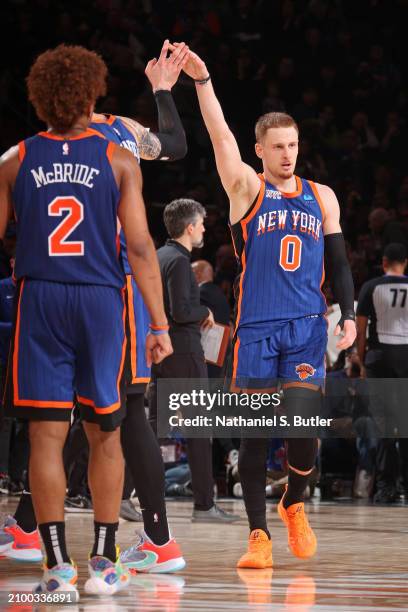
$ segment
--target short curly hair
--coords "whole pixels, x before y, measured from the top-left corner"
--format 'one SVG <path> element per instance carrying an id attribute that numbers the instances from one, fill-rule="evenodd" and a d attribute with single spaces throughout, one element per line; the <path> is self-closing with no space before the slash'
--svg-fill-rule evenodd
<path id="1" fill-rule="evenodd" d="M 62 44 L 54 49 L 48 50 L 40 55 L 31 67 L 27 80 L 28 94 L 38 117 L 61 134 L 68 131 L 80 117 L 86 114 L 99 97 L 105 95 L 106 89 L 107 66 L 99 55 L 80 46 L 69 46 Z"/>

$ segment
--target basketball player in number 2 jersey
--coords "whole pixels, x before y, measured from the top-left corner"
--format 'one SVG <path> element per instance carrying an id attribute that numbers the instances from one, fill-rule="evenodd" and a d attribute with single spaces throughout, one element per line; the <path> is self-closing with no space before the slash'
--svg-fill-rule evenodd
<path id="1" fill-rule="evenodd" d="M 125 566 L 146 571 L 173 571 L 182 567 L 184 563 L 180 550 L 175 540 L 169 534 L 164 497 L 164 472 L 160 448 L 146 417 L 144 406 L 145 382 L 151 374 L 147 364 L 145 347 L 150 321 L 149 314 L 133 276 L 127 255 L 123 229 L 120 234 L 121 257 L 126 279 L 125 299 L 127 304 L 127 317 L 126 321 L 128 362 L 131 383 L 126 390 L 126 415 L 121 424 L 121 440 L 126 463 L 136 488 L 143 511 L 145 538 L 140 544 L 121 554 L 127 559 Z M 93 113 L 91 127 L 108 140 L 130 151 L 136 159 L 153 160 L 157 159 L 174 160 L 185 156 L 187 148 L 185 134 L 171 94 L 171 89 L 178 77 L 181 69 L 179 62 L 184 52 L 182 45 L 172 56 L 167 57 L 168 41 L 165 40 L 158 61 L 151 60 L 146 66 L 146 74 L 153 88 L 158 114 L 158 133 L 153 133 L 133 119 Z M 38 531 L 28 483 L 26 481 L 23 494 L 16 509 L 10 527 L 10 520 L 6 519 L 6 524 L 0 528 L 7 530 L 8 538 L 0 552 L 6 556 L 22 561 L 29 559 L 42 560 Z M 147 546 L 156 546 L 154 553 L 140 555 L 140 549 Z M 121 510 L 126 507 L 131 501 L 122 501 Z M 147 470 L 150 477 L 146 478 Z"/>
<path id="2" fill-rule="evenodd" d="M 343 350 L 353 343 L 356 335 L 353 306 L 354 290 L 339 221 L 339 207 L 335 194 L 330 188 L 295 176 L 299 130 L 293 118 L 283 113 L 268 113 L 257 120 L 255 150 L 263 165 L 263 173 L 259 175 L 242 161 L 236 141 L 225 120 L 211 83 L 211 79 L 204 62 L 194 53 L 190 52 L 190 58 L 184 69 L 195 81 L 201 112 L 212 142 L 219 174 L 230 201 L 230 223 L 240 274 L 237 283 L 237 306 L 232 369 L 232 386 L 244 390 L 257 390 L 274 387 L 279 378 L 285 391 L 285 408 L 289 415 L 302 414 L 310 404 L 314 405 L 324 374 L 324 359 L 327 337 L 324 315 L 326 308 L 320 289 L 324 277 L 323 256 L 325 251 L 330 269 L 333 293 L 341 308 L 342 317 L 336 330 L 337 335 L 343 330 L 344 335 L 337 347 Z M 272 544 L 266 521 L 265 490 L 267 438 L 241 440 L 239 470 L 250 528 L 249 549 L 238 562 L 238 567 L 263 568 L 272 567 Z M 304 492 L 316 458 L 317 442 L 315 438 L 287 439 L 289 472 L 288 487 L 278 507 L 279 515 L 287 527 L 289 547 L 296 557 L 309 558 L 315 553 L 317 542 L 304 511 Z"/>
<path id="3" fill-rule="evenodd" d="M 18 228 L 17 251 L 17 307 L 7 379 L 8 415 L 29 418 L 30 444 L 30 482 L 36 514 L 47 557 L 43 579 L 36 589 L 37 593 L 69 591 L 77 598 L 77 571 L 68 554 L 65 540 L 64 513 L 65 481 L 62 452 L 69 426 L 74 395 L 78 401 L 90 447 L 90 480 L 95 518 L 95 539 L 88 565 L 90 576 L 84 587 L 88 593 L 114 593 L 129 584 L 129 576 L 118 557 L 115 540 L 122 487 L 123 465 L 118 426 L 123 418 L 122 403 L 122 377 L 126 346 L 123 290 L 125 279 L 119 260 L 118 216 L 125 232 L 130 264 L 140 286 L 154 326 L 162 328 L 167 324 L 163 307 L 160 276 L 153 242 L 148 231 L 141 190 L 140 170 L 132 155 L 88 127 L 96 97 L 105 93 L 106 66 L 97 55 L 82 48 L 61 46 L 38 57 L 31 69 L 28 79 L 29 94 L 39 117 L 49 124 L 49 131 L 41 133 L 13 148 L 2 158 L 0 166 L 0 236 L 4 233 L 9 213 L 14 207 Z M 148 364 L 170 354 L 172 349 L 167 333 L 147 338 Z"/>

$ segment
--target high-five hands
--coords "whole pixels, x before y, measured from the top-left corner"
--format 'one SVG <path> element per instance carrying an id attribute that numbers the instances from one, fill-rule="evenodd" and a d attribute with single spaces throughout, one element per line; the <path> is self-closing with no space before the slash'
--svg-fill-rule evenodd
<path id="1" fill-rule="evenodd" d="M 203 60 L 195 53 L 189 49 L 187 60 L 183 64 L 183 71 L 194 80 L 205 80 L 208 76 L 208 70 Z M 173 42 L 169 44 L 169 49 L 172 53 L 176 53 L 184 43 Z"/>
<path id="2" fill-rule="evenodd" d="M 185 66 L 189 60 L 189 47 L 183 42 L 176 44 L 178 46 L 170 45 L 169 40 L 165 39 L 158 61 L 155 57 L 149 61 L 146 67 L 145 72 L 152 86 L 153 92 L 157 90 L 171 90 L 178 78 L 181 71 Z M 167 56 L 169 51 L 169 56 Z"/>

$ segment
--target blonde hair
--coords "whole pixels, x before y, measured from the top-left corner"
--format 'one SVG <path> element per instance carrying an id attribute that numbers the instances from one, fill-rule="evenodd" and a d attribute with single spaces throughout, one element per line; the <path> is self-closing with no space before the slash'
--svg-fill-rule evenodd
<path id="1" fill-rule="evenodd" d="M 263 139 L 268 129 L 273 128 L 290 127 L 294 127 L 299 135 L 299 129 L 297 124 L 293 117 L 285 113 L 277 112 L 270 112 L 261 116 L 258 120 L 255 126 L 255 131 L 256 141 L 259 142 Z"/>

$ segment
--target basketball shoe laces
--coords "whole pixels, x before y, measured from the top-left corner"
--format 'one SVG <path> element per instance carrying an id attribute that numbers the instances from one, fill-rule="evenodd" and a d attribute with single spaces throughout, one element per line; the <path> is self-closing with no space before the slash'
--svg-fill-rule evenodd
<path id="1" fill-rule="evenodd" d="M 261 540 L 261 539 L 258 534 L 254 537 L 249 540 L 248 552 L 257 552 L 263 550 L 266 540 Z"/>
<path id="2" fill-rule="evenodd" d="M 288 512 L 287 515 L 289 520 L 292 524 L 296 532 L 297 536 L 299 536 L 307 540 L 310 534 L 310 528 L 307 517 L 304 510 L 304 507 L 300 506 L 299 507 L 294 514 Z"/>

